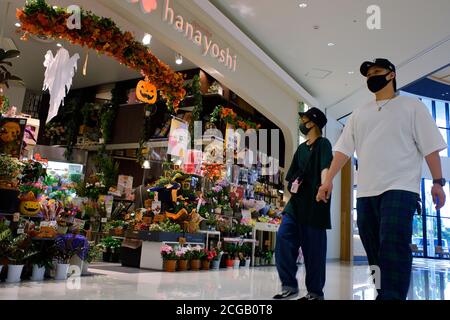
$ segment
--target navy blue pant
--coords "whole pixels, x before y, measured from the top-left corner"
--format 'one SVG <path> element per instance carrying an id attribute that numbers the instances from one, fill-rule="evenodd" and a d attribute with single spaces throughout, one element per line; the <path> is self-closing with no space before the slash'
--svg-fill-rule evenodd
<path id="1" fill-rule="evenodd" d="M 298 272 L 297 260 L 299 253 L 299 249 L 301 246 L 304 258 L 306 273 L 306 286 L 308 293 L 323 297 L 323 289 L 325 284 L 326 274 L 326 262 L 327 240 L 326 229 L 319 229 L 297 223 L 296 221 L 287 214 L 285 214 L 278 232 L 275 252 L 276 264 L 279 276 L 282 283 L 282 289 L 287 290 L 298 291 L 297 270 Z"/>
<path id="2" fill-rule="evenodd" d="M 373 279 L 381 282 L 378 286 L 378 300 L 406 300 L 409 287 L 412 265 L 412 254 L 410 246 L 412 234 L 413 220 L 414 214 L 418 207 L 419 195 L 408 191 L 392 190 L 394 191 L 388 191 L 379 196 L 373 197 L 359 198 L 357 201 L 357 213 L 358 217 L 357 222 L 360 236 L 368 258 L 369 266 L 379 266 L 380 275 L 374 275 Z"/>

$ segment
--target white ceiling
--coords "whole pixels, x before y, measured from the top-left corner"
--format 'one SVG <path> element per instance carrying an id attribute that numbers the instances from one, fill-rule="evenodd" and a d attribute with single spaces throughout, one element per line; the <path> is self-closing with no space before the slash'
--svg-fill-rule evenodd
<path id="1" fill-rule="evenodd" d="M 445 68 L 441 70 L 440 70 L 433 74 L 428 77 L 431 79 L 440 82 L 444 84 L 450 85 L 450 66 L 449 66 Z"/>
<path id="2" fill-rule="evenodd" d="M 43 65 L 45 55 L 48 50 L 52 50 L 55 55 L 59 48 L 56 46 L 57 40 L 49 44 L 39 42 L 31 38 L 27 41 L 20 40 L 22 33 L 16 33 L 17 28 L 14 25 L 17 21 L 15 17 L 16 8 L 24 6 L 25 0 L 9 0 L 11 4 L 5 26 L 5 30 L 4 37 L 12 39 L 21 54 L 20 58 L 12 60 L 13 64 L 12 73 L 24 79 L 27 89 L 38 90 L 42 90 L 45 69 Z M 78 46 L 74 46 L 65 41 L 59 41 L 72 55 L 78 52 L 81 58 L 78 63 L 78 71 L 74 77 L 73 88 L 82 88 L 95 85 L 111 83 L 140 77 L 140 73 L 121 65 L 114 59 L 105 55 L 98 55 L 94 50 L 89 50 L 89 57 L 86 77 L 82 75 L 83 66 L 87 50 Z M 175 64 L 175 52 L 164 45 L 153 37 L 150 47 L 151 51 L 161 60 L 170 65 L 173 69 L 178 71 L 195 68 L 197 67 L 185 58 L 181 66 Z M 67 6 L 72 4 L 76 4 L 89 10 L 100 16 L 111 16 L 109 12 L 104 11 L 104 7 L 100 6 L 91 0 L 59 0 L 57 1 L 48 1 L 48 3 L 60 6 Z M 141 39 L 146 32 L 133 26 L 132 22 L 117 20 L 113 18 L 124 31 L 133 31 L 137 39 Z M 2 21 L 7 8 L 5 0 L 0 0 L 0 21 Z"/>
<path id="3" fill-rule="evenodd" d="M 448 17 L 450 10 L 450 0 L 425 1 L 421 0 L 313 0 L 284 0 L 280 1 L 266 0 L 210 0 L 217 8 L 231 20 L 301 85 L 318 100 L 321 108 L 328 108 L 352 95 L 365 86 L 365 79 L 359 74 L 359 67 L 363 61 L 381 57 L 388 58 L 399 67 L 403 66 L 413 58 L 435 47 L 435 45 L 450 37 L 450 21 Z M 368 30 L 366 23 L 369 16 L 366 12 L 368 6 L 377 3 L 381 9 L 381 30 Z M 341 115 L 339 110 L 333 110 L 333 115 L 337 117 Z M 307 8 L 301 9 L 299 3 L 308 3 Z M 330 41 L 336 45 L 329 47 Z M 402 77 L 400 67 L 398 77 Z M 436 69 L 427 70 L 429 74 Z M 320 26 L 317 31 L 313 26 Z M 450 61 L 450 51 L 448 55 Z"/>

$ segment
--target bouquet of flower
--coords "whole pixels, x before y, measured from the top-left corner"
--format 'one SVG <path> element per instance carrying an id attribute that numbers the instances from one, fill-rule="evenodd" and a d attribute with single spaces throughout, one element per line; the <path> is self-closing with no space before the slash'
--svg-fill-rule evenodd
<path id="1" fill-rule="evenodd" d="M 205 249 L 202 250 L 201 259 L 202 260 L 210 261 L 214 260 L 217 256 L 217 252 L 215 250 L 211 250 L 211 251 L 205 248 Z"/>
<path id="2" fill-rule="evenodd" d="M 201 246 L 197 245 L 198 246 L 193 247 L 190 249 L 191 257 L 192 260 L 197 260 L 201 259 L 203 254 L 203 248 Z"/>
<path id="3" fill-rule="evenodd" d="M 160 250 L 161 256 L 163 259 L 164 260 L 177 260 L 178 257 L 174 248 L 168 245 L 163 245 Z"/>
<path id="4" fill-rule="evenodd" d="M 176 251 L 176 256 L 177 256 L 179 260 L 189 260 L 191 257 L 191 253 L 189 249 L 190 248 L 184 247 L 180 248 Z"/>
<path id="5" fill-rule="evenodd" d="M 81 235 L 68 234 L 64 235 L 58 235 L 55 241 L 55 245 L 57 253 L 57 257 L 60 262 L 64 263 L 68 263 L 73 256 L 78 255 L 83 262 L 87 258 L 89 250 L 89 243 L 85 237 Z"/>

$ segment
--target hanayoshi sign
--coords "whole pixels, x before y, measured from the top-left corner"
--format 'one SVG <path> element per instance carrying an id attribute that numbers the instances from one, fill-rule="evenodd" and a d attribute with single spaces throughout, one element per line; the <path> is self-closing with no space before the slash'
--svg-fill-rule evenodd
<path id="1" fill-rule="evenodd" d="M 222 47 L 217 43 L 213 41 L 212 36 L 202 31 L 203 28 L 199 28 L 198 24 L 190 21 L 180 14 L 177 14 L 171 5 L 171 0 L 164 0 L 164 7 L 162 13 L 162 20 L 172 26 L 177 31 L 182 34 L 193 43 L 201 48 L 202 55 L 207 56 L 209 55 L 214 58 L 220 63 L 230 70 L 235 72 L 237 67 L 237 56 L 231 52 L 230 48 L 226 47 L 227 48 Z M 158 0 L 125 0 L 130 3 L 140 3 L 142 11 L 147 15 L 157 9 L 158 5 Z"/>

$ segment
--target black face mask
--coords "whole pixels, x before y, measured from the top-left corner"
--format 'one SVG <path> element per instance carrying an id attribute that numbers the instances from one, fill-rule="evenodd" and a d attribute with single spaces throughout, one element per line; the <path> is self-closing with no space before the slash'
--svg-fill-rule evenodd
<path id="1" fill-rule="evenodd" d="M 389 73 L 388 74 L 376 76 L 373 76 L 367 79 L 367 85 L 370 91 L 374 93 L 378 92 L 386 87 L 392 80 L 387 80 L 386 77 Z"/>
<path id="2" fill-rule="evenodd" d="M 305 123 L 301 122 L 299 128 L 302 134 L 306 135 L 305 136 L 309 133 L 312 128 L 313 127 L 309 128 L 308 127 L 307 129 L 306 124 L 310 122 L 311 121 L 309 121 Z"/>

